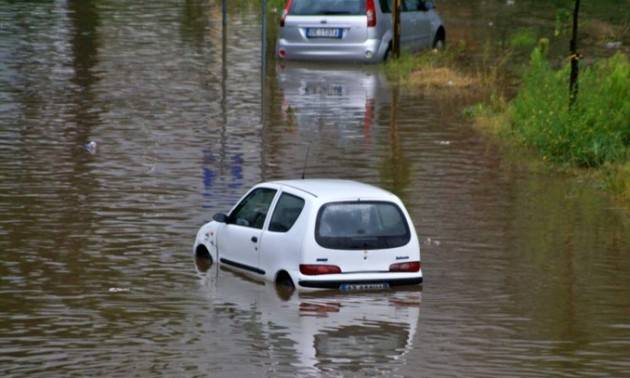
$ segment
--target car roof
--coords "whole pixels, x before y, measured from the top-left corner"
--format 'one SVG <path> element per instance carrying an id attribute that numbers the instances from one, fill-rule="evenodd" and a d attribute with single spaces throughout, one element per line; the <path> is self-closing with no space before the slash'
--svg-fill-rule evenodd
<path id="1" fill-rule="evenodd" d="M 351 180 L 333 179 L 302 179 L 298 180 L 290 180 L 272 181 L 271 184 L 292 188 L 312 195 L 323 200 L 339 200 L 351 198 L 362 198 L 371 199 L 378 198 L 392 200 L 396 198 L 393 194 L 385 190 L 372 185 L 367 184 Z"/>

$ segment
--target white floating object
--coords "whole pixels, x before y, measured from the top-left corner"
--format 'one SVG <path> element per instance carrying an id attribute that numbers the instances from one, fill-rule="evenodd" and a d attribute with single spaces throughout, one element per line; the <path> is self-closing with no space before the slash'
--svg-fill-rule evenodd
<path id="1" fill-rule="evenodd" d="M 506 5 L 509 6 L 513 6 L 515 4 L 515 0 L 506 0 Z"/>
<path id="2" fill-rule="evenodd" d="M 111 289 L 110 287 L 108 291 L 111 293 L 128 292 L 131 290 L 128 288 L 122 288 L 112 287 Z"/>
<path id="3" fill-rule="evenodd" d="M 622 42 L 620 41 L 614 41 L 612 42 L 608 42 L 606 45 L 607 48 L 610 49 L 618 49 L 622 46 Z"/>
<path id="4" fill-rule="evenodd" d="M 93 154 L 94 153 L 96 152 L 97 145 L 95 141 L 91 141 L 88 143 L 83 145 L 83 148 L 87 151 Z"/>
<path id="5" fill-rule="evenodd" d="M 438 141 L 437 144 L 442 145 L 450 145 L 451 143 L 451 141 L 448 141 L 444 140 L 442 141 Z"/>

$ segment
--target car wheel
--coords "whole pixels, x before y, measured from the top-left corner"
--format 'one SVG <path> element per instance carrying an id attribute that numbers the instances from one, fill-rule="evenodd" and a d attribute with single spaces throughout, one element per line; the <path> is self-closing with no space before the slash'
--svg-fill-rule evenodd
<path id="1" fill-rule="evenodd" d="M 205 259 L 209 260 L 210 263 L 212 263 L 212 258 L 209 252 L 206 247 L 202 244 L 201 244 L 199 245 L 198 245 L 195 251 L 195 257 L 201 259 Z"/>
<path id="2" fill-rule="evenodd" d="M 391 42 L 389 46 L 388 46 L 386 51 L 383 57 L 383 62 L 387 62 L 390 58 L 391 54 Z"/>
<path id="3" fill-rule="evenodd" d="M 436 34 L 435 39 L 434 39 L 432 48 L 438 50 L 442 50 L 446 47 L 445 35 L 444 31 L 441 27 Z"/>
<path id="4" fill-rule="evenodd" d="M 289 274 L 285 271 L 281 271 L 277 276 L 276 281 L 276 285 L 284 287 L 289 289 L 293 289 L 296 287 L 295 286 Z"/>
<path id="5" fill-rule="evenodd" d="M 437 50 L 443 50 L 445 47 L 445 41 L 442 39 L 437 39 L 433 44 L 433 48 Z"/>

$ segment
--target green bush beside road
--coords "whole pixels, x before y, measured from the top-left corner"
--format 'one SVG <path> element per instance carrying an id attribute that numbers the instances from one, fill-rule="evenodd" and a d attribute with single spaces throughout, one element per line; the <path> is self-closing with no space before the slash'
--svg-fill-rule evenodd
<path id="1" fill-rule="evenodd" d="M 521 142 L 536 149 L 544 158 L 555 162 L 582 167 L 597 167 L 607 163 L 618 163 L 628 160 L 628 147 L 630 143 L 630 63 L 625 55 L 619 54 L 582 69 L 579 78 L 579 92 L 575 104 L 570 108 L 568 86 L 569 64 L 558 70 L 554 70 L 547 61 L 539 48 L 532 53 L 530 65 L 523 78 L 521 89 L 507 110 L 512 131 Z"/>
<path id="2" fill-rule="evenodd" d="M 609 58 L 600 60 L 588 67 L 582 65 L 579 78 L 579 93 L 573 106 L 569 106 L 569 77 L 570 67 L 568 63 L 559 69 L 554 69 L 545 57 L 542 48 L 536 48 L 531 55 L 530 63 L 523 75 L 520 88 L 512 101 L 490 101 L 467 110 L 475 117 L 476 122 L 484 128 L 534 150 L 545 160 L 565 168 L 598 168 L 585 171 L 588 175 L 594 175 L 603 186 L 630 204 L 630 63 L 626 55 L 619 53 Z"/>

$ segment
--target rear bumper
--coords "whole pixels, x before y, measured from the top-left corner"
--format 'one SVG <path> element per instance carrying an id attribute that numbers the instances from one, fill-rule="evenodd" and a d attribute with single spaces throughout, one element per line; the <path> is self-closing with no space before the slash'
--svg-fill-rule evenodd
<path id="1" fill-rule="evenodd" d="M 385 52 L 381 47 L 380 39 L 369 39 L 362 43 L 347 44 L 337 43 L 292 43 L 281 37 L 278 41 L 276 54 L 280 59 L 291 60 L 350 62 L 376 63 L 382 61 Z M 285 54 L 280 54 L 281 49 Z"/>
<path id="2" fill-rule="evenodd" d="M 384 279 L 354 280 L 301 280 L 297 282 L 301 287 L 308 288 L 337 289 L 344 284 L 357 284 L 361 285 L 366 284 L 376 284 L 385 283 L 391 286 L 416 285 L 422 283 L 423 279 L 422 277 L 413 277 L 415 278 Z"/>

